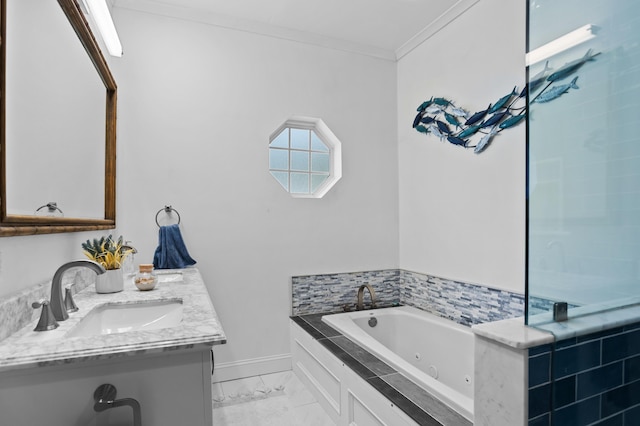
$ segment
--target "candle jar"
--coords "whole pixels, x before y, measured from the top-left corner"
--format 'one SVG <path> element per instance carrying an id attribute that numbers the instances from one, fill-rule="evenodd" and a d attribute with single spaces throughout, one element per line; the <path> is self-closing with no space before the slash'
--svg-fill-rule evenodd
<path id="1" fill-rule="evenodd" d="M 152 290 L 156 286 L 157 282 L 157 278 L 156 274 L 153 269 L 153 264 L 139 264 L 139 271 L 135 274 L 134 282 L 137 288 L 142 291 Z"/>

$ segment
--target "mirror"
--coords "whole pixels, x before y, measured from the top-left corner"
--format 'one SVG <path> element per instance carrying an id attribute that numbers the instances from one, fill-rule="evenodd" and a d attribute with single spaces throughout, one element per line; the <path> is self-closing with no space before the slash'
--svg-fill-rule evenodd
<path id="1" fill-rule="evenodd" d="M 0 100 L 0 236 L 28 235 L 115 228 L 115 173 L 116 83 L 76 0 L 58 0 L 59 6 L 49 1 L 0 0 L 2 33 L 0 63 L 2 96 Z M 46 204 L 56 202 L 58 210 L 53 209 L 51 217 Z"/>

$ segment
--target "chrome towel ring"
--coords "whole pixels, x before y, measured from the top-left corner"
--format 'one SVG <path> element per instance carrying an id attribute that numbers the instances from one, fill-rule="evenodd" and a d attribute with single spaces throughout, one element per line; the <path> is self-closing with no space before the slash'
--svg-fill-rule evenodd
<path id="1" fill-rule="evenodd" d="M 168 205 L 158 211 L 155 217 L 155 220 L 158 227 L 162 226 L 158 223 L 158 218 L 160 214 L 163 210 L 166 214 L 171 215 L 171 212 L 175 212 L 177 216 L 178 220 L 177 224 L 180 224 L 181 218 L 179 212 L 170 205 Z"/>

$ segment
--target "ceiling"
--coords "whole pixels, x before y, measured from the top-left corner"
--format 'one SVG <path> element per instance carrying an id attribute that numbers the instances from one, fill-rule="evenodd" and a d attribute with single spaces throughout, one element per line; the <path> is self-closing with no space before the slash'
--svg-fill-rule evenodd
<path id="1" fill-rule="evenodd" d="M 479 0 L 112 0 L 112 6 L 182 18 L 215 25 L 344 50 L 357 52 L 389 60 L 397 60 L 453 20 Z"/>

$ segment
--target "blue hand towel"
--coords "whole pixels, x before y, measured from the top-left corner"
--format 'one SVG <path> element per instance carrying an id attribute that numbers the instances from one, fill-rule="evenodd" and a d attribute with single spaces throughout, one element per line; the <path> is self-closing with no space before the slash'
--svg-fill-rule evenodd
<path id="1" fill-rule="evenodd" d="M 189 254 L 185 245 L 178 224 L 166 226 L 161 226 L 159 230 L 159 244 L 154 254 L 153 264 L 155 269 L 171 269 L 184 268 L 195 264 L 196 262 Z"/>

